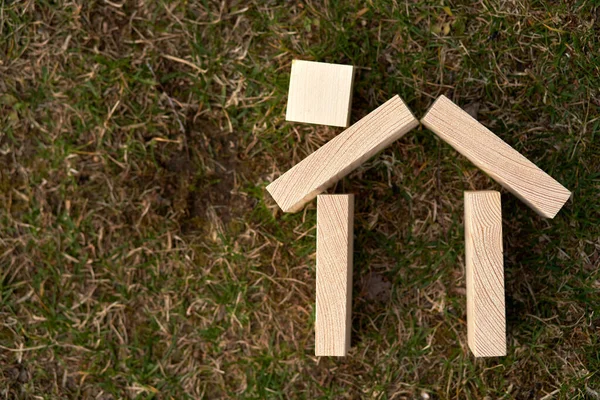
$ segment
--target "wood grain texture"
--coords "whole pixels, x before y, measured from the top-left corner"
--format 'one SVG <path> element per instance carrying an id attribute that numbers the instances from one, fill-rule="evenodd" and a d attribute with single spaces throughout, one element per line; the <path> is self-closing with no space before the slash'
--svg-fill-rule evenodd
<path id="1" fill-rule="evenodd" d="M 317 255 L 316 278 L 316 312 L 315 335 L 315 356 L 345 356 L 350 348 L 352 288 L 354 200 L 354 195 L 319 195 L 317 199 Z"/>
<path id="2" fill-rule="evenodd" d="M 284 212 L 295 212 L 301 209 L 305 204 L 356 168 L 368 159 L 418 125 L 417 121 L 401 99 L 396 95 L 385 103 L 328 142 L 267 186 L 267 190 Z"/>
<path id="3" fill-rule="evenodd" d="M 286 114 L 286 120 L 291 121 L 327 125 L 345 127 L 349 126 L 354 73 L 354 66 L 297 60 L 293 60 L 292 64 Z"/>
<path id="4" fill-rule="evenodd" d="M 421 121 L 423 125 L 432 131 L 466 157 L 478 167 L 488 174 L 496 181 L 523 201 L 539 214 L 545 217 L 553 218 L 569 198 L 572 193 L 551 177 L 464 111 L 445 96 L 440 96 L 425 115 Z"/>
<path id="5" fill-rule="evenodd" d="M 500 193 L 496 191 L 477 191 L 475 192 L 465 192 L 464 198 L 465 204 L 465 229 L 467 305 L 468 342 L 471 350 L 476 357 L 506 356 L 506 330 L 504 277 L 502 231 L 501 204 Z"/>

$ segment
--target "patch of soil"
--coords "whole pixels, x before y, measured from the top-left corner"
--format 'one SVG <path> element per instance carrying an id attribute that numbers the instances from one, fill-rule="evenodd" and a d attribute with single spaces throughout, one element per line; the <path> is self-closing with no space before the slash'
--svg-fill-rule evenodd
<path id="1" fill-rule="evenodd" d="M 207 120 L 200 120 L 192 124 L 188 124 L 188 132 L 186 136 L 186 146 L 180 151 L 167 155 L 161 163 L 167 174 L 165 184 L 164 197 L 172 208 L 183 212 L 181 226 L 184 233 L 198 229 L 202 222 L 208 219 L 208 211 L 212 208 L 220 220 L 226 225 L 235 218 L 242 215 L 249 207 L 245 198 L 235 193 L 238 172 L 243 165 L 239 158 L 236 133 L 231 133 L 223 131 Z"/>
<path id="2" fill-rule="evenodd" d="M 390 299 L 391 293 L 392 285 L 385 277 L 375 272 L 370 273 L 370 274 L 363 278 L 362 286 L 361 295 L 365 297 L 369 300 L 374 301 L 386 302 Z"/>

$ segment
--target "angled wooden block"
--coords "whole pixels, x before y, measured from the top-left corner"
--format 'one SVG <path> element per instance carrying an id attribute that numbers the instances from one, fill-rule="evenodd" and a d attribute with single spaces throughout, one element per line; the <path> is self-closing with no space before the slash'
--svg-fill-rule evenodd
<path id="1" fill-rule="evenodd" d="M 286 120 L 291 121 L 336 126 L 345 127 L 349 126 L 354 72 L 354 66 L 297 60 L 293 60 L 292 64 L 286 115 Z"/>
<path id="2" fill-rule="evenodd" d="M 569 198 L 572 193 L 526 158 L 464 111 L 445 96 L 440 96 L 435 102 L 421 121 L 423 125 L 435 133 L 499 183 L 527 204 L 539 214 L 545 217 L 553 218 Z"/>
<path id="3" fill-rule="evenodd" d="M 351 323 L 353 247 L 354 195 L 319 195 L 317 199 L 317 250 L 316 285 L 315 356 L 345 356 L 350 347 Z"/>
<path id="4" fill-rule="evenodd" d="M 284 212 L 295 212 L 301 209 L 305 204 L 356 168 L 365 161 L 418 125 L 417 121 L 401 99 L 396 95 L 379 107 L 331 140 L 267 186 L 267 190 Z"/>
<path id="5" fill-rule="evenodd" d="M 501 204 L 500 193 L 496 191 L 481 191 L 471 192 L 467 191 L 464 196 L 465 208 L 465 230 L 467 305 L 468 342 L 471 350 L 476 357 L 506 356 L 506 324 L 502 232 Z"/>

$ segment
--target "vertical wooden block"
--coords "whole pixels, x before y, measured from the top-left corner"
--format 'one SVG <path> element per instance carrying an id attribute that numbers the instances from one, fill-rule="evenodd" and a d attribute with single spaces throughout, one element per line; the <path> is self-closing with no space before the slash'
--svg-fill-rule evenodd
<path id="1" fill-rule="evenodd" d="M 350 348 L 352 288 L 354 195 L 319 195 L 317 199 L 317 255 L 316 278 L 316 313 L 315 336 L 315 356 L 345 356 Z"/>
<path id="2" fill-rule="evenodd" d="M 297 60 L 293 60 L 292 65 L 286 113 L 286 120 L 291 121 L 327 125 L 345 127 L 349 126 L 354 72 L 354 66 Z"/>
<path id="3" fill-rule="evenodd" d="M 440 96 L 421 120 L 422 124 L 435 133 L 499 183 L 527 204 L 541 216 L 553 218 L 569 198 L 572 193 L 526 158 L 464 111 L 445 96 Z"/>
<path id="4" fill-rule="evenodd" d="M 300 210 L 305 204 L 356 168 L 365 161 L 418 125 L 417 121 L 403 101 L 396 95 L 366 116 L 328 142 L 267 186 L 267 190 L 284 212 L 295 212 Z"/>
<path id="5" fill-rule="evenodd" d="M 471 350 L 476 357 L 506 356 L 506 330 L 502 229 L 501 206 L 500 193 L 496 191 L 476 191 L 474 192 L 465 192 L 465 228 L 467 304 L 468 343 Z"/>

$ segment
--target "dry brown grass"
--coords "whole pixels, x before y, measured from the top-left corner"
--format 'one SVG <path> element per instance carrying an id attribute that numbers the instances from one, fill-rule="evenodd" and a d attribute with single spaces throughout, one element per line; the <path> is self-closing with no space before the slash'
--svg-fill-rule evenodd
<path id="1" fill-rule="evenodd" d="M 600 398 L 598 346 L 600 299 L 598 204 L 599 122 L 598 9 L 590 3 L 544 4 L 536 2 L 462 3 L 261 2 L 3 1 L 0 7 L 0 297 L 0 394 L 7 398 L 412 398 Z M 314 203 L 298 214 L 282 215 L 263 187 L 340 131 L 332 128 L 285 123 L 284 110 L 290 62 L 294 57 L 359 65 L 354 95 L 353 121 L 398 92 L 419 116 L 438 94 L 446 94 L 576 193 L 555 220 L 543 220 L 509 195 L 503 193 L 509 352 L 504 359 L 476 360 L 467 352 L 463 266 L 462 191 L 498 186 L 426 130 L 414 131 L 340 182 L 332 191 L 356 193 L 356 231 L 352 351 L 345 360 L 313 357 L 315 216 Z"/>

